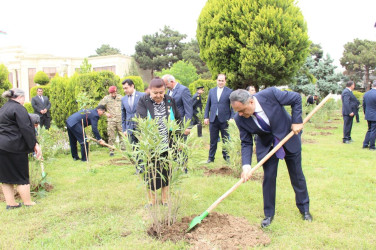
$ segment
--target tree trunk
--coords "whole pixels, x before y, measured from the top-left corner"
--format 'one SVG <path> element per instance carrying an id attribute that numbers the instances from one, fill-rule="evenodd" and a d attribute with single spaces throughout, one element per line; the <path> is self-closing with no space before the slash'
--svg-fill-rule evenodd
<path id="1" fill-rule="evenodd" d="M 365 67 L 365 90 L 366 92 L 370 90 L 369 77 L 369 68 L 366 64 L 364 67 Z"/>
<path id="2" fill-rule="evenodd" d="M 151 69 L 151 79 L 154 79 L 154 71 L 155 70 Z"/>

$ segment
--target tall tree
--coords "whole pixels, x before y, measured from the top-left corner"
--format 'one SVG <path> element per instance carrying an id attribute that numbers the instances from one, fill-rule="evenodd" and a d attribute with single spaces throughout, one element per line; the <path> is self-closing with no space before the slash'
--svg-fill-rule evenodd
<path id="1" fill-rule="evenodd" d="M 186 34 L 181 34 L 177 31 L 172 30 L 169 26 L 165 26 L 163 30 L 160 30 L 160 33 L 156 32 L 155 34 L 149 35 L 143 35 L 142 40 L 136 43 L 135 50 L 136 51 L 134 56 L 136 61 L 142 69 L 146 69 L 151 70 L 152 79 L 154 76 L 154 71 L 159 71 L 165 68 L 170 68 L 174 62 L 176 62 L 182 59 L 182 54 L 184 47 L 182 40 L 186 38 Z"/>
<path id="2" fill-rule="evenodd" d="M 86 57 L 80 66 L 80 72 L 78 73 L 82 73 L 82 74 L 91 72 L 92 66 L 88 61 L 88 60 Z"/>
<path id="3" fill-rule="evenodd" d="M 233 88 L 243 88 L 250 84 L 258 86 L 268 86 L 284 84 L 291 79 L 304 63 L 309 51 L 309 43 L 306 24 L 299 8 L 294 4 L 294 0 L 211 0 L 206 3 L 198 19 L 197 37 L 200 48 L 200 56 L 206 63 L 213 75 L 220 73 L 226 73 L 228 81 Z"/>
<path id="4" fill-rule="evenodd" d="M 375 70 L 376 66 L 376 41 L 362 40 L 355 38 L 353 42 L 349 42 L 345 44 L 342 58 L 340 60 L 341 65 L 346 68 L 346 73 L 353 81 L 358 81 L 362 78 L 364 78 L 364 86 L 366 87 L 366 91 L 370 89 L 369 78 L 370 74 Z"/>
<path id="5" fill-rule="evenodd" d="M 211 74 L 206 64 L 200 57 L 200 49 L 198 43 L 196 39 L 192 39 L 191 41 L 185 44 L 185 48 L 182 54 L 183 61 L 184 60 L 190 62 L 195 66 L 197 70 L 197 74 L 199 74 L 202 79 L 209 79 L 211 78 Z"/>
<path id="6" fill-rule="evenodd" d="M 99 56 L 114 55 L 121 54 L 120 50 L 116 48 L 112 47 L 111 46 L 107 44 L 103 44 L 102 46 L 97 49 L 96 48 L 96 53 L 98 54 L 90 56 L 91 57 Z"/>
<path id="7" fill-rule="evenodd" d="M 175 63 L 174 63 L 170 69 L 164 69 L 160 72 L 156 72 L 156 75 L 161 77 L 166 74 L 170 74 L 174 76 L 179 82 L 180 83 L 188 87 L 192 82 L 196 81 L 199 77 L 197 73 L 195 72 L 197 71 L 195 67 L 191 62 L 187 62 L 187 61 L 182 60 Z"/>

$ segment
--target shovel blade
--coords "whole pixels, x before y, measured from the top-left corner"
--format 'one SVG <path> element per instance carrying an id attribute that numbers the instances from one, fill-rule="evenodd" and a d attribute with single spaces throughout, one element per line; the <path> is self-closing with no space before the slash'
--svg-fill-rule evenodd
<path id="1" fill-rule="evenodd" d="M 189 226 L 189 227 L 186 232 L 188 232 L 192 229 L 198 224 L 202 222 L 201 221 L 210 213 L 207 211 L 205 211 L 205 212 L 201 214 L 201 215 L 194 218 L 191 222 Z"/>

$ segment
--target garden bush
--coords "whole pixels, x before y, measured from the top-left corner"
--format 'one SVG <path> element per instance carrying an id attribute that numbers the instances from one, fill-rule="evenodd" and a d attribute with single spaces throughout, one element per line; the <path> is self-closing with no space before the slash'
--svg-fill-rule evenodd
<path id="1" fill-rule="evenodd" d="M 49 83 L 50 81 L 50 79 L 46 73 L 42 71 L 38 71 L 35 75 L 33 80 L 35 84 L 36 83 L 40 85 L 45 85 Z"/>
<path id="2" fill-rule="evenodd" d="M 50 100 L 50 93 L 51 85 L 49 84 L 45 85 L 39 85 L 35 86 L 30 89 L 30 96 L 31 98 L 37 95 L 37 89 L 39 88 L 43 89 L 43 95 L 48 97 Z"/>
<path id="3" fill-rule="evenodd" d="M 29 102 L 25 102 L 23 106 L 25 107 L 28 113 L 34 113 L 34 110 L 31 103 Z"/>

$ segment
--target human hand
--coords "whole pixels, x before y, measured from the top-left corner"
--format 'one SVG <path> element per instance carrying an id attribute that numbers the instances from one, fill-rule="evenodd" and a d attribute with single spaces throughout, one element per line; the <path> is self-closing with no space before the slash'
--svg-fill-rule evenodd
<path id="1" fill-rule="evenodd" d="M 126 138 L 127 136 L 127 131 L 124 131 L 123 133 Z"/>
<path id="2" fill-rule="evenodd" d="M 105 145 L 105 141 L 101 139 L 101 140 L 98 141 L 101 146 L 104 146 Z"/>
<path id="3" fill-rule="evenodd" d="M 111 118 L 112 117 L 111 114 L 106 112 L 106 114 L 107 118 Z"/>
<path id="4" fill-rule="evenodd" d="M 348 115 L 351 116 L 351 117 L 355 115 L 354 114 L 353 112 Z"/>
<path id="5" fill-rule="evenodd" d="M 299 123 L 301 124 L 293 124 L 291 125 L 291 129 L 294 133 L 295 134 L 299 134 L 300 132 L 303 128 L 303 123 Z"/>
<path id="6" fill-rule="evenodd" d="M 184 135 L 189 135 L 191 130 L 192 129 L 187 129 L 184 131 Z"/>
<path id="7" fill-rule="evenodd" d="M 34 151 L 36 155 L 36 157 L 39 161 L 42 157 L 42 151 L 40 146 L 37 142 L 34 147 Z"/>
<path id="8" fill-rule="evenodd" d="M 209 119 L 205 118 L 207 119 L 204 119 L 204 124 L 207 125 L 209 124 Z"/>
<path id="9" fill-rule="evenodd" d="M 241 176 L 242 181 L 243 179 L 243 183 L 249 180 L 252 174 L 251 173 L 251 169 L 252 169 L 251 165 L 243 165 L 243 170 Z"/>

